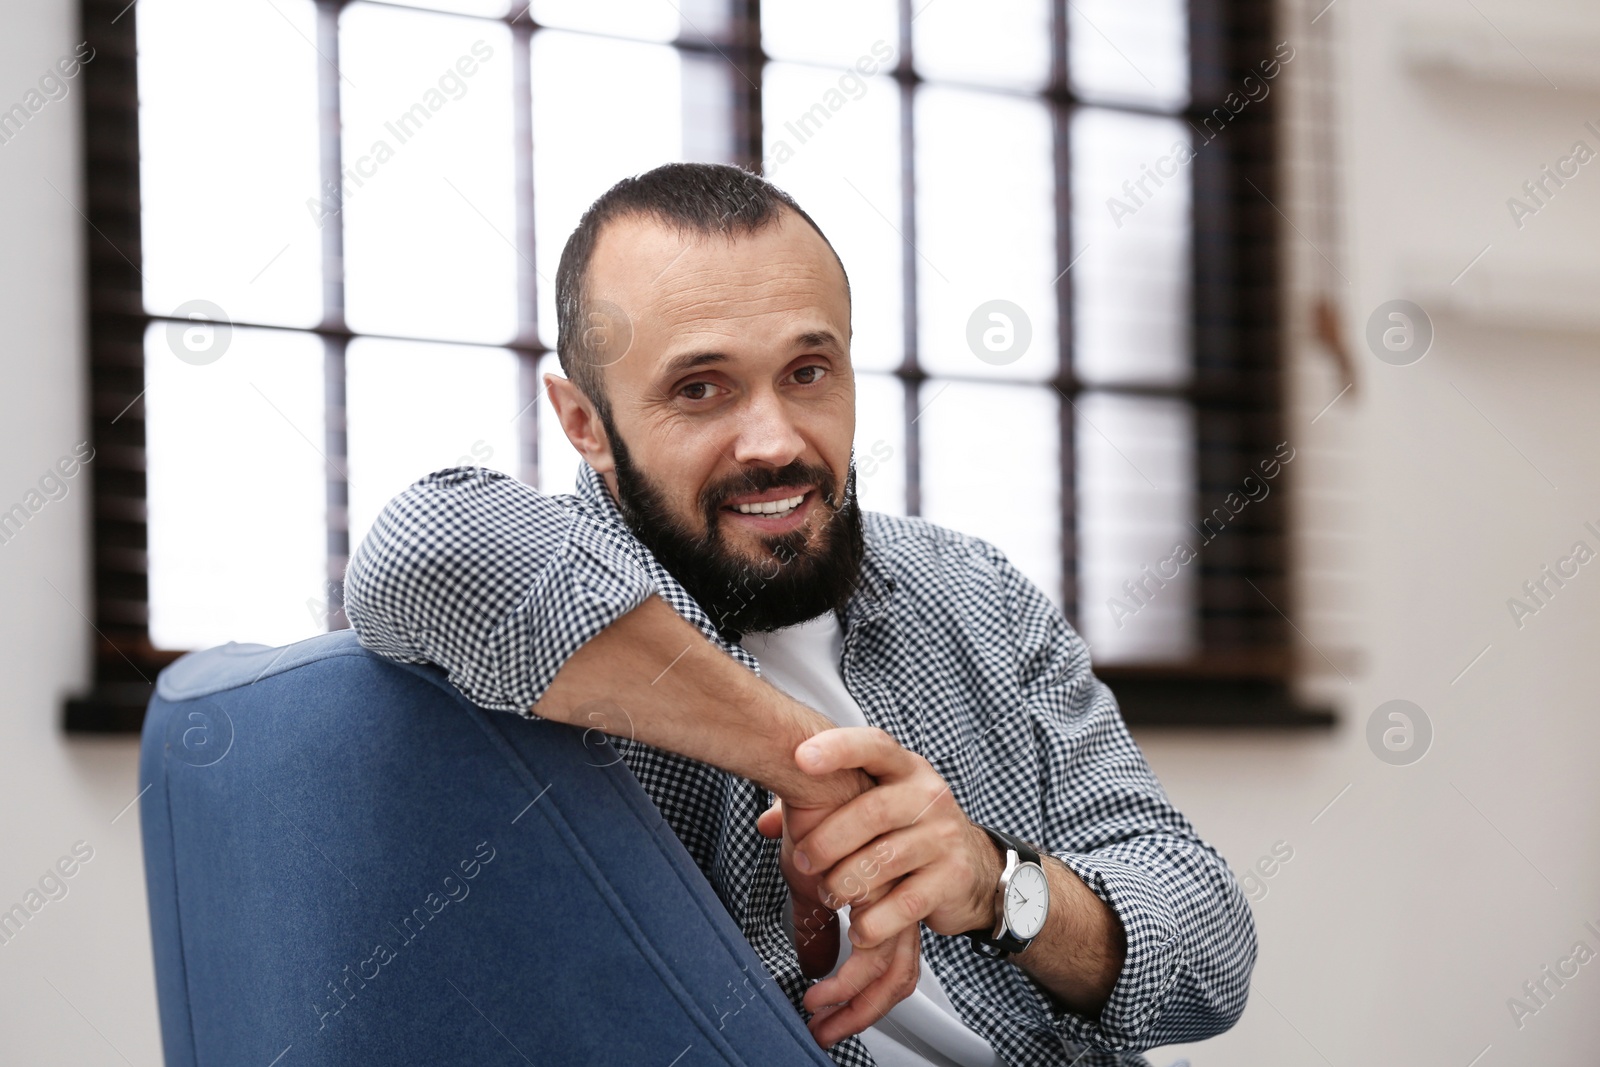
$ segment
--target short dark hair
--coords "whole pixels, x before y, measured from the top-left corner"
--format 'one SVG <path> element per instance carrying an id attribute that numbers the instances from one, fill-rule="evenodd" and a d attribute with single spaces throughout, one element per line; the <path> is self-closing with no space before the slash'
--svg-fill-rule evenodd
<path id="1" fill-rule="evenodd" d="M 751 234 L 779 221 L 785 209 L 795 212 L 823 239 L 844 271 L 842 262 L 821 229 L 790 195 L 759 175 L 729 164 L 671 163 L 619 181 L 590 205 L 564 246 L 556 274 L 557 350 L 561 369 L 596 406 L 609 427 L 609 407 L 603 391 L 602 370 L 605 361 L 587 348 L 588 318 L 587 272 L 599 237 L 606 224 L 623 217 L 651 218 L 677 227 L 681 234 Z"/>

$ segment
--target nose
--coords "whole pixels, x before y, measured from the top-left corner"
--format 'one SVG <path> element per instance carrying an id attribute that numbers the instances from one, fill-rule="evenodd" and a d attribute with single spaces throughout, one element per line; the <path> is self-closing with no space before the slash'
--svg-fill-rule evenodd
<path id="1" fill-rule="evenodd" d="M 804 440 L 799 432 L 788 405 L 771 389 L 758 392 L 749 397 L 741 413 L 732 458 L 740 464 L 759 464 L 782 467 L 800 458 L 805 448 Z"/>

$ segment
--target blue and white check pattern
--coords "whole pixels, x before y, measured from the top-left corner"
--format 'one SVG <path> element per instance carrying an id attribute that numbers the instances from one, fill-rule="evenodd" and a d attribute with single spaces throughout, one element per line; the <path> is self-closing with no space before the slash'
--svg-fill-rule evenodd
<path id="1" fill-rule="evenodd" d="M 922 950 L 963 1019 L 1013 1067 L 1146 1065 L 1138 1050 L 1208 1037 L 1229 1027 L 1243 1010 L 1257 947 L 1249 908 L 1227 865 L 1171 804 L 1127 731 L 1110 690 L 1091 673 L 1087 648 L 1056 607 L 991 544 L 920 520 L 866 512 L 866 551 L 859 583 L 843 616 L 842 678 L 870 722 L 931 762 L 969 817 L 1025 838 L 1060 859 L 1117 912 L 1127 933 L 1126 966 L 1098 1019 L 1063 1010 L 1013 962 L 979 957 L 965 939 L 922 931 Z M 465 695 L 484 707 L 528 715 L 564 661 L 588 640 L 652 594 L 658 594 L 730 656 L 759 673 L 754 657 L 720 637 L 709 616 L 630 532 L 598 473 L 584 464 L 575 494 L 545 495 L 505 475 L 479 468 L 454 468 L 425 477 L 390 502 L 352 558 L 346 577 L 346 610 L 363 646 L 394 660 L 437 663 Z M 626 760 L 797 1010 L 807 985 L 783 921 L 789 895 L 778 865 L 778 843 L 758 835 L 755 819 L 772 801 L 768 791 L 720 769 L 642 744 L 619 744 Z M 852 1067 L 874 1063 L 858 1038 L 830 1049 L 834 1062 Z"/>

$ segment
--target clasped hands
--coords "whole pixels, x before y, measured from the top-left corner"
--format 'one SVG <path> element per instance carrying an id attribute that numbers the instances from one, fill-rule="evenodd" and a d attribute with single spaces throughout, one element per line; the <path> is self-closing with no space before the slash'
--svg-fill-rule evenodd
<path id="1" fill-rule="evenodd" d="M 916 988 L 920 965 L 919 923 L 947 936 L 993 925 L 1001 858 L 987 834 L 964 815 L 943 778 L 923 757 L 902 747 L 890 734 L 873 726 L 827 729 L 796 746 L 795 765 L 812 778 L 858 768 L 875 782 L 846 800 L 819 801 L 816 797 L 782 797 L 757 819 L 758 831 L 770 838 L 782 837 L 780 864 L 792 896 L 795 934 L 802 970 L 808 978 L 820 978 L 834 968 L 839 948 L 838 908 L 850 905 L 852 953 L 835 974 L 809 988 L 802 1003 L 813 1015 L 807 1027 L 823 1049 L 872 1025 Z"/>

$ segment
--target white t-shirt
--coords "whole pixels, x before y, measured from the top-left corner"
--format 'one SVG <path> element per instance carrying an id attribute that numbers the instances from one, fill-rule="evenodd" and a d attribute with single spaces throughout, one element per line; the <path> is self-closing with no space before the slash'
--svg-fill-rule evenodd
<path id="1" fill-rule="evenodd" d="M 924 959 L 915 991 L 859 1036 L 880 1067 L 997 1067 L 1002 1063 L 990 1045 L 961 1021 L 931 966 Z M 774 632 L 743 635 L 742 646 L 756 658 L 766 679 L 791 697 L 822 713 L 840 726 L 870 726 L 861 709 L 845 687 L 841 672 L 842 629 L 835 614 L 829 611 L 819 618 Z M 840 965 L 848 957 L 851 945 L 847 937 L 849 906 L 840 911 L 841 943 Z M 786 917 L 793 938 L 792 917 Z"/>

